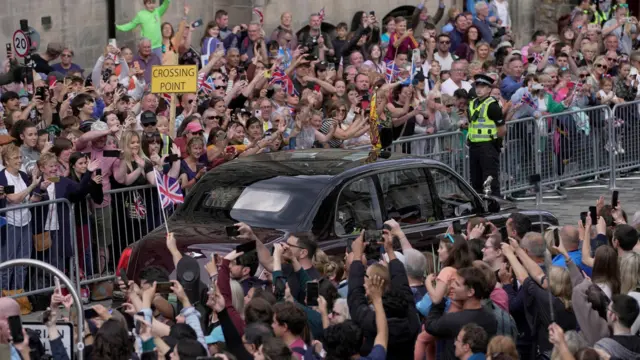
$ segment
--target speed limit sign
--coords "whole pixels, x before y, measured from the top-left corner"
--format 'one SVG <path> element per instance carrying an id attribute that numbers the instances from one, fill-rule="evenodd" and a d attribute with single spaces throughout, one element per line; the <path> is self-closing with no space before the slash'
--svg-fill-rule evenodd
<path id="1" fill-rule="evenodd" d="M 15 50 L 16 55 L 20 57 L 24 57 L 27 55 L 29 48 L 29 41 L 27 37 L 23 31 L 18 30 L 13 33 L 13 46 Z"/>

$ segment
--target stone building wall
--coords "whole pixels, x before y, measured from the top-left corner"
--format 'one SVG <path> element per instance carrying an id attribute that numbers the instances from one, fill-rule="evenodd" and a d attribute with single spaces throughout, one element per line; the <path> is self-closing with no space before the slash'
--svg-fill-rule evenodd
<path id="1" fill-rule="evenodd" d="M 115 1 L 115 15 L 117 23 L 124 23 L 132 19 L 142 7 L 142 0 L 2 0 L 10 3 L 0 15 L 0 44 L 10 42 L 13 32 L 18 29 L 20 19 L 28 19 L 30 24 L 40 33 L 42 45 L 52 41 L 59 41 L 70 45 L 75 51 L 75 62 L 86 68 L 90 68 L 101 53 L 108 39 L 107 6 L 108 1 Z M 252 17 L 251 10 L 254 4 L 264 6 L 265 22 L 265 29 L 268 35 L 278 25 L 280 13 L 290 11 L 294 16 L 294 26 L 297 30 L 307 25 L 308 14 L 320 11 L 324 6 L 326 15 L 325 22 L 335 25 L 343 21 L 349 24 L 354 13 L 359 10 L 376 11 L 379 20 L 398 8 L 414 6 L 419 0 L 237 0 L 187 0 L 192 7 L 190 20 L 201 18 L 205 24 L 214 18 L 215 12 L 220 9 L 226 9 L 230 15 L 230 23 L 249 23 Z M 510 0 L 512 17 L 517 44 L 522 45 L 526 43 L 535 29 L 544 29 L 548 31 L 556 31 L 556 19 L 560 14 L 570 11 L 570 0 Z M 171 0 L 170 9 L 162 20 L 171 22 L 175 27 L 181 18 L 182 8 L 186 0 Z M 127 33 L 117 32 L 116 36 L 119 46 L 125 45 L 132 46 L 139 37 L 139 30 Z M 446 7 L 455 6 L 462 10 L 465 0 L 445 0 Z M 431 14 L 435 14 L 438 4 L 437 0 L 427 0 L 427 6 Z M 41 24 L 41 17 L 51 16 L 51 28 L 45 29 Z M 193 44 L 197 43 L 202 35 L 204 26 L 193 34 Z M 2 51 L 0 59 L 5 57 Z M 443 25 L 445 18 L 439 25 Z"/>

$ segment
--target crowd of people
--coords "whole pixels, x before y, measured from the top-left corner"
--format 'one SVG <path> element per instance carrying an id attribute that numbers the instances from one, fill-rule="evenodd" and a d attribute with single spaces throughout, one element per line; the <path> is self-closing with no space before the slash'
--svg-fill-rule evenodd
<path id="1" fill-rule="evenodd" d="M 558 29 L 535 30 L 529 44 L 518 48 L 512 39 L 509 0 L 465 1 L 465 9 L 447 8 L 441 0 L 433 17 L 422 0 L 410 17 L 377 18 L 374 12 L 357 11 L 350 23 L 340 22 L 328 33 L 323 27 L 324 11 L 308 16 L 308 28 L 296 33 L 291 12 L 282 13 L 279 26 L 268 35 L 260 22 L 232 25 L 225 9 L 204 26 L 204 37 L 192 39 L 199 24 L 185 5 L 180 24 L 160 23 L 170 1 L 143 0 L 144 8 L 129 23 L 117 25 L 118 32 L 140 28 L 142 37 L 135 47 L 121 47 L 111 38 L 90 72 L 73 62 L 72 48 L 52 41 L 25 66 L 9 54 L 0 75 L 0 239 L 0 261 L 22 258 L 41 259 L 68 273 L 77 261 L 81 277 L 114 275 L 120 251 L 163 223 L 156 189 L 156 173 L 168 174 L 186 194 L 208 170 L 237 158 L 263 153 L 314 148 L 388 147 L 396 138 L 478 129 L 477 119 L 490 118 L 502 139 L 510 121 L 632 101 L 640 95 L 640 29 L 625 0 L 581 0 L 573 12 L 558 17 Z M 293 236 L 271 253 L 258 242 L 256 254 L 229 254 L 206 267 L 215 281 L 202 281 L 210 295 L 186 294 L 178 282 L 171 288 L 179 302 L 169 305 L 165 294 L 156 294 L 155 283 L 169 281 L 162 269 L 146 268 L 139 284 L 121 284 L 129 300 L 125 306 L 97 310 L 99 317 L 88 321 L 87 351 L 95 359 L 127 359 L 137 356 L 173 356 L 184 360 L 218 353 L 221 358 L 309 359 L 316 358 L 479 359 L 598 358 L 640 358 L 636 342 L 638 309 L 635 295 L 638 284 L 637 231 L 626 224 L 618 204 L 601 208 L 594 234 L 588 223 L 578 228 L 566 225 L 559 230 L 559 245 L 545 240 L 553 235 L 534 233 L 523 217 L 513 213 L 507 240 L 481 219 L 470 221 L 467 234 L 443 234 L 436 260 L 413 249 L 394 222 L 380 242 L 385 254 L 380 263 L 363 257 L 363 241 L 355 241 L 345 259 L 326 259 L 308 235 Z M 603 145 L 606 151 L 623 154 L 638 110 L 609 118 L 559 115 L 556 123 L 537 122 L 540 133 L 554 135 L 549 142 L 561 162 L 570 160 L 563 141 L 615 122 L 617 140 Z M 152 65 L 198 65 L 198 91 L 177 96 L 150 93 Z M 24 266 L 0 271 L 0 286 L 6 296 L 52 284 L 33 276 Z M 427 156 L 451 144 L 420 140 L 404 144 L 399 151 Z M 307 305 L 305 284 L 319 282 L 319 306 Z M 53 327 L 58 306 L 69 299 L 57 291 L 52 298 L 48 325 Z M 0 317 L 15 313 L 15 303 L 2 297 Z M 13 344 L 13 354 L 28 358 L 29 346 Z M 523 155 L 508 146 L 502 150 L 517 164 Z M 551 267 L 543 263 L 546 252 L 557 254 Z M 490 96 L 491 108 L 472 102 Z M 243 236 L 253 240 L 249 227 L 242 225 Z M 401 251 L 394 251 L 392 238 L 400 239 Z M 177 264 L 182 258 L 167 242 Z M 259 280 L 254 277 L 258 264 L 264 269 Z M 83 289 L 83 301 L 89 301 L 89 292 Z M 0 330 L 0 343 L 9 338 Z M 55 357 L 65 358 L 58 346 Z"/>
<path id="2" fill-rule="evenodd" d="M 596 222 L 589 216 L 575 224 L 549 228 L 540 234 L 525 214 L 511 213 L 504 232 L 482 217 L 470 218 L 464 231 L 457 233 L 452 228 L 438 237 L 438 254 L 415 250 L 395 220 L 386 221 L 381 239 L 372 239 L 362 231 L 342 256 L 327 256 L 318 246 L 312 234 L 296 233 L 268 249 L 247 224 L 238 223 L 236 241 L 256 244 L 248 253 L 233 251 L 223 256 L 212 252 L 205 268 L 208 278 L 200 278 L 198 260 L 180 252 L 173 232 L 167 234 L 166 245 L 177 271 L 175 281 L 163 267 L 151 266 L 141 270 L 138 281 L 117 281 L 126 299 L 109 307 L 97 305 L 85 311 L 83 338 L 75 328 L 73 344 L 84 343 L 83 358 L 111 360 L 148 359 L 256 359 L 277 360 L 348 359 L 484 359 L 501 360 L 534 359 L 640 359 L 640 258 L 637 227 L 629 225 L 620 203 L 613 207 L 601 198 L 596 201 Z M 55 324 L 57 320 L 78 321 L 72 298 L 57 288 L 43 317 L 53 360 L 70 359 Z M 44 351 L 36 332 L 24 330 L 24 341 L 14 341 L 6 349 L 7 359 L 41 359 Z M 7 318 L 20 315 L 20 306 L 14 299 L 0 297 L 0 343 L 9 344 L 13 336 Z"/>

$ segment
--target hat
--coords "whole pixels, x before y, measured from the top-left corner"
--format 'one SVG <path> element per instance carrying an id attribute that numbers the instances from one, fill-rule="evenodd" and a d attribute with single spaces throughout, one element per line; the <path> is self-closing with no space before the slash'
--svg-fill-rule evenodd
<path id="1" fill-rule="evenodd" d="M 64 81 L 65 77 L 65 75 L 60 72 L 56 71 L 55 71 L 48 73 L 48 78 L 53 77 L 55 77 L 55 80 L 59 82 L 60 82 Z"/>
<path id="2" fill-rule="evenodd" d="M 205 341 L 207 345 L 223 342 L 224 344 L 225 340 L 221 326 L 217 326 L 217 327 L 213 329 L 209 335 L 205 337 Z"/>
<path id="3" fill-rule="evenodd" d="M 15 139 L 15 138 L 9 135 L 1 134 L 0 135 L 0 146 L 2 145 L 6 145 L 12 143 Z"/>
<path id="4" fill-rule="evenodd" d="M 8 92 L 4 92 L 0 98 L 0 102 L 5 103 L 10 100 L 17 99 L 21 98 L 17 95 L 19 94 L 13 91 L 6 91 Z"/>
<path id="5" fill-rule="evenodd" d="M 327 63 L 326 61 L 323 61 L 316 63 L 315 67 L 316 71 L 326 71 L 327 69 Z"/>
<path id="6" fill-rule="evenodd" d="M 65 47 L 62 43 L 56 42 L 50 42 L 47 47 L 47 48 L 46 52 L 50 54 L 60 55 L 63 51 Z"/>
<path id="7" fill-rule="evenodd" d="M 512 56 L 517 55 L 521 57 L 522 56 L 522 52 L 519 50 L 514 50 L 509 54 Z"/>
<path id="8" fill-rule="evenodd" d="M 187 125 L 185 129 L 186 131 L 191 133 L 203 131 L 203 129 L 199 121 L 192 121 Z"/>
<path id="9" fill-rule="evenodd" d="M 140 116 L 140 120 L 141 124 L 153 124 L 157 123 L 157 119 L 156 114 L 151 111 L 143 111 Z"/>
<path id="10" fill-rule="evenodd" d="M 476 86 L 478 85 L 493 86 L 494 82 L 494 80 L 490 77 L 484 74 L 478 74 L 474 76 L 474 79 Z"/>

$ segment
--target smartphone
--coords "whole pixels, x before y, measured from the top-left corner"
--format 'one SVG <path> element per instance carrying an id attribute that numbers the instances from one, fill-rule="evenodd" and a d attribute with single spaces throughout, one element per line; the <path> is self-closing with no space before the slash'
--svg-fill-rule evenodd
<path id="1" fill-rule="evenodd" d="M 618 204 L 618 198 L 619 192 L 617 191 L 613 191 L 611 204 L 612 208 L 616 208 Z"/>
<path id="2" fill-rule="evenodd" d="M 128 282 L 129 282 L 128 278 L 124 269 L 121 269 L 119 273 L 119 275 L 122 281 L 124 282 L 126 288 L 128 286 Z"/>
<path id="3" fill-rule="evenodd" d="M 46 99 L 46 88 L 42 87 L 37 87 L 35 92 L 35 96 L 39 97 L 43 100 Z"/>
<path id="4" fill-rule="evenodd" d="M 61 294 L 61 286 L 60 281 L 58 277 L 54 277 L 54 281 L 56 288 L 59 294 L 60 292 Z"/>
<path id="5" fill-rule="evenodd" d="M 412 53 L 412 59 L 417 62 L 420 62 L 420 49 L 414 49 Z"/>
<path id="6" fill-rule="evenodd" d="M 110 38 L 108 41 L 108 45 L 117 48 L 117 42 L 115 38 Z"/>
<path id="7" fill-rule="evenodd" d="M 560 246 L 560 242 L 559 229 L 557 228 L 555 228 L 553 232 L 554 238 L 554 243 L 555 247 L 559 247 Z"/>
<path id="8" fill-rule="evenodd" d="M 364 241 L 369 244 L 377 244 L 377 243 L 382 241 L 382 234 L 383 234 L 381 230 L 366 230 L 365 233 L 365 237 Z"/>
<path id="9" fill-rule="evenodd" d="M 156 287 L 156 293 L 163 294 L 168 294 L 173 292 L 170 288 L 174 285 L 170 282 L 157 282 Z"/>
<path id="10" fill-rule="evenodd" d="M 275 280 L 274 291 L 274 295 L 276 299 L 280 299 L 284 298 L 286 290 L 286 279 L 281 277 L 279 277 Z"/>
<path id="11" fill-rule="evenodd" d="M 462 228 L 460 222 L 460 220 L 455 220 L 454 222 L 453 220 L 452 226 L 454 234 L 456 234 L 457 235 L 462 233 Z"/>
<path id="12" fill-rule="evenodd" d="M 375 16 L 375 11 L 370 11 L 370 13 L 368 13 L 372 16 Z"/>
<path id="13" fill-rule="evenodd" d="M 243 72 L 240 76 L 240 81 L 247 81 L 247 77 L 246 72 L 244 74 Z"/>
<path id="14" fill-rule="evenodd" d="M 164 162 L 167 163 L 172 163 L 179 160 L 179 158 L 177 154 L 171 154 L 165 158 Z"/>
<path id="15" fill-rule="evenodd" d="M 12 52 L 12 44 L 10 43 L 6 43 L 6 52 L 7 54 L 11 54 Z"/>
<path id="16" fill-rule="evenodd" d="M 238 227 L 234 225 L 229 225 L 231 226 L 225 226 L 225 228 L 227 236 L 232 237 L 234 237 L 239 235 Z"/>
<path id="17" fill-rule="evenodd" d="M 118 150 L 104 150 L 103 152 L 103 156 L 105 157 L 118 158 L 120 157 L 120 151 Z"/>
<path id="18" fill-rule="evenodd" d="M 246 242 L 237 246 L 236 247 L 236 253 L 242 252 L 245 254 L 249 253 L 250 251 L 254 251 L 256 248 L 256 241 L 248 241 L 250 242 Z"/>
<path id="19" fill-rule="evenodd" d="M 9 194 L 14 194 L 15 192 L 15 187 L 12 185 L 6 185 L 8 186 L 4 186 L 4 194 L 8 195 Z"/>
<path id="20" fill-rule="evenodd" d="M 586 223 L 586 220 L 588 212 L 581 212 L 580 215 L 580 219 L 583 225 L 584 224 Z"/>
<path id="21" fill-rule="evenodd" d="M 589 211 L 591 219 L 592 224 L 596 225 L 598 220 L 597 217 L 597 208 L 594 206 L 590 206 L 589 209 Z"/>
<path id="22" fill-rule="evenodd" d="M 99 176 L 103 175 L 102 174 L 102 170 L 101 168 L 97 168 L 95 171 L 95 174 Z"/>
<path id="23" fill-rule="evenodd" d="M 318 306 L 319 287 L 319 283 L 315 282 L 307 282 L 306 285 L 306 305 L 309 306 Z"/>
<path id="24" fill-rule="evenodd" d="M 202 26 L 203 24 L 203 20 L 201 19 L 199 19 L 195 21 L 192 24 L 192 28 L 196 28 Z"/>
<path id="25" fill-rule="evenodd" d="M 335 68 L 335 63 L 328 63 L 327 68 L 327 70 L 335 70 L 336 66 Z"/>
<path id="26" fill-rule="evenodd" d="M 13 343 L 16 344 L 22 343 L 24 341 L 24 337 L 21 319 L 20 315 L 14 315 L 16 316 L 11 316 L 6 319 L 8 323 Z"/>
<path id="27" fill-rule="evenodd" d="M 98 317 L 98 315 L 96 311 L 92 308 L 88 308 L 84 310 L 84 316 L 85 320 L 93 319 L 97 317 Z"/>
<path id="28" fill-rule="evenodd" d="M 363 95 L 362 96 L 362 101 L 367 102 L 365 101 L 369 101 L 370 97 L 369 99 L 369 94 L 367 93 Z"/>

